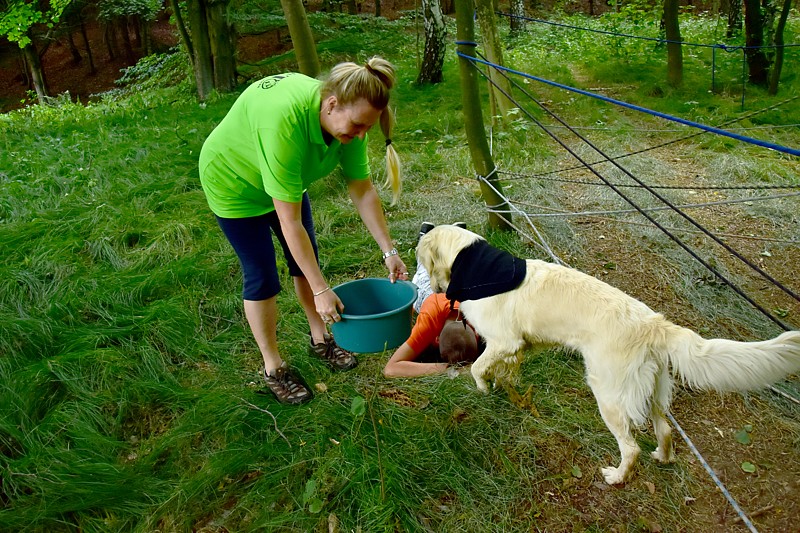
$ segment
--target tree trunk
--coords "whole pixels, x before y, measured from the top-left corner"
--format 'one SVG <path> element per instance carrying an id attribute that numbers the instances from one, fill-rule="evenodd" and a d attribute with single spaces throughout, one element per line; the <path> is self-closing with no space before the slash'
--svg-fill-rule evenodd
<path id="1" fill-rule="evenodd" d="M 206 11 L 213 64 L 214 84 L 215 89 L 221 92 L 229 92 L 234 90 L 236 86 L 236 73 L 234 32 L 227 15 L 227 0 L 209 2 Z"/>
<path id="2" fill-rule="evenodd" d="M 170 5 L 176 21 L 176 25 L 188 55 L 191 64 L 194 65 L 195 58 L 194 57 L 194 50 L 193 45 L 182 16 L 179 6 L 178 0 L 170 0 Z"/>
<path id="3" fill-rule="evenodd" d="M 116 56 L 117 45 L 116 38 L 116 34 L 114 30 L 112 21 L 109 21 L 104 24 L 104 39 L 105 43 L 106 43 L 109 61 L 113 61 Z"/>
<path id="4" fill-rule="evenodd" d="M 439 0 L 422 0 L 422 6 L 424 21 L 425 43 L 423 60 L 417 80 L 417 84 L 435 84 L 443 81 L 443 66 L 446 49 L 446 27 Z"/>
<path id="5" fill-rule="evenodd" d="M 673 87 L 679 87 L 682 83 L 682 51 L 681 38 L 678 15 L 679 11 L 679 0 L 664 0 L 664 21 L 665 31 L 667 42 L 668 67 L 667 80 L 668 84 Z"/>
<path id="6" fill-rule="evenodd" d="M 375 0 L 375 17 L 381 17 L 381 0 Z"/>
<path id="7" fill-rule="evenodd" d="M 786 24 L 791 7 L 792 0 L 784 0 L 783 8 L 775 33 L 775 61 L 771 72 L 768 93 L 771 95 L 776 95 L 778 91 L 778 87 L 781 74 L 784 55 L 784 32 Z"/>
<path id="8" fill-rule="evenodd" d="M 187 0 L 187 4 L 189 16 L 189 27 L 193 38 L 194 54 L 195 60 L 193 66 L 199 99 L 203 101 L 207 99 L 213 90 L 214 86 L 214 78 L 213 61 L 208 28 L 205 0 Z"/>
<path id="9" fill-rule="evenodd" d="M 722 11 L 727 17 L 727 23 L 726 38 L 730 39 L 739 33 L 742 28 L 742 0 L 723 0 L 722 7 Z"/>
<path id="10" fill-rule="evenodd" d="M 320 66 L 313 35 L 309 26 L 305 10 L 301 0 L 281 0 L 281 4 L 286 18 L 298 65 L 300 72 L 314 78 L 319 75 L 320 70 Z"/>
<path id="11" fill-rule="evenodd" d="M 117 26 L 122 34 L 123 42 L 123 46 L 125 51 L 128 64 L 133 64 L 135 61 L 135 57 L 131 40 L 129 30 L 127 17 L 121 17 L 117 19 Z"/>
<path id="12" fill-rule="evenodd" d="M 80 30 L 82 38 L 86 51 L 87 58 L 89 63 L 89 74 L 92 75 L 96 74 L 96 68 L 93 59 L 93 55 L 91 49 L 90 43 L 84 22 L 82 20 L 80 23 Z"/>
<path id="13" fill-rule="evenodd" d="M 502 197 L 502 187 L 494 175 L 496 167 L 493 162 L 484 127 L 481 102 L 477 78 L 478 72 L 470 59 L 459 57 L 459 67 L 461 82 L 462 104 L 465 128 L 473 165 L 478 174 L 485 177 L 498 192 L 483 181 L 479 182 L 484 202 L 496 210 L 507 211 L 509 207 Z M 457 38 L 459 42 L 474 42 L 475 38 L 473 15 L 474 9 L 472 0 L 456 0 Z M 494 228 L 509 230 L 510 214 L 490 212 L 489 217 L 489 225 Z M 457 49 L 462 55 L 474 57 L 474 48 L 466 44 L 460 44 Z"/>
<path id="14" fill-rule="evenodd" d="M 17 58 L 18 66 L 23 77 L 22 85 L 28 88 L 32 87 L 32 81 L 30 75 L 30 69 L 23 49 L 18 48 L 18 53 Z"/>
<path id="15" fill-rule="evenodd" d="M 478 21 L 481 30 L 486 59 L 491 63 L 503 66 L 502 50 L 495 20 L 494 9 L 492 0 L 475 0 Z M 514 107 L 512 102 L 501 91 L 511 94 L 511 84 L 502 74 L 492 67 L 487 67 L 489 76 L 492 81 L 491 86 L 491 101 L 493 109 L 493 116 L 499 115 L 501 120 L 505 120 L 510 110 Z"/>
<path id="16" fill-rule="evenodd" d="M 764 37 L 763 18 L 759 0 L 744 0 L 745 10 L 745 27 L 746 39 L 745 43 L 747 47 L 746 54 L 749 72 L 748 78 L 750 82 L 757 85 L 766 86 L 768 77 L 769 63 L 768 59 L 762 48 L 764 41 Z"/>
<path id="17" fill-rule="evenodd" d="M 135 46 L 135 48 L 141 49 L 145 46 L 143 46 L 142 30 L 140 22 L 141 22 L 141 17 L 138 15 L 129 15 L 126 19 L 128 27 L 132 29 L 133 31 Z"/>
<path id="18" fill-rule="evenodd" d="M 40 104 L 44 104 L 48 94 L 47 86 L 39 55 L 33 40 L 33 36 L 29 29 L 28 36 L 31 39 L 30 43 L 23 48 L 23 53 L 29 66 L 34 89 L 36 92 Z"/>
<path id="19" fill-rule="evenodd" d="M 510 30 L 511 36 L 517 36 L 526 30 L 526 22 L 524 18 L 525 15 L 524 0 L 510 0 L 510 8 L 511 12 L 510 23 Z"/>
<path id="20" fill-rule="evenodd" d="M 144 55 L 147 56 L 153 54 L 153 48 L 151 34 L 152 25 L 151 21 L 147 20 L 140 20 L 140 25 L 142 44 L 142 50 Z"/>
<path id="21" fill-rule="evenodd" d="M 73 65 L 77 65 L 81 63 L 82 57 L 79 51 L 76 46 L 71 32 L 68 30 L 67 37 L 67 41 L 68 47 L 72 56 Z"/>

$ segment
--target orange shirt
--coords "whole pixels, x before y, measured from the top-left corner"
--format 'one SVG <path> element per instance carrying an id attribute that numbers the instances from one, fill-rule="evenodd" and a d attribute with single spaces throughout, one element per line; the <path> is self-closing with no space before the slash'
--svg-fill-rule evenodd
<path id="1" fill-rule="evenodd" d="M 457 319 L 459 303 L 454 301 L 454 308 L 451 312 L 449 299 L 442 293 L 434 293 L 424 300 L 410 335 L 406 342 L 417 356 L 431 346 L 438 346 L 438 337 L 448 318 Z"/>

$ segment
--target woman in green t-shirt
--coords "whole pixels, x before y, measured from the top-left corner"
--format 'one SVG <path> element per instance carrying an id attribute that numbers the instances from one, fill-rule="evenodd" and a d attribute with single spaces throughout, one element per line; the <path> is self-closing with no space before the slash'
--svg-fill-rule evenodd
<path id="1" fill-rule="evenodd" d="M 204 143 L 199 160 L 200 179 L 210 207 L 239 258 L 243 274 L 244 312 L 264 360 L 264 377 L 270 389 L 282 403 L 299 404 L 311 399 L 312 393 L 281 357 L 277 345 L 277 295 L 280 290 L 272 233 L 278 238 L 294 281 L 295 291 L 307 317 L 310 330 L 309 352 L 325 359 L 336 369 L 347 370 L 358 364 L 352 354 L 339 347 L 327 330 L 327 325 L 340 320 L 343 304 L 329 286 L 319 267 L 317 246 L 307 189 L 310 183 L 325 176 L 340 166 L 346 179 L 349 194 L 364 223 L 382 251 L 391 281 L 408 278 L 407 268 L 393 246 L 378 194 L 371 183 L 367 149 L 367 131 L 378 122 L 386 139 L 387 181 L 392 185 L 394 201 L 400 192 L 398 157 L 391 144 L 392 113 L 388 96 L 395 82 L 394 66 L 382 58 L 374 57 L 365 64 L 343 63 L 336 65 L 323 82 L 294 72 L 271 76 L 249 85 Z"/>

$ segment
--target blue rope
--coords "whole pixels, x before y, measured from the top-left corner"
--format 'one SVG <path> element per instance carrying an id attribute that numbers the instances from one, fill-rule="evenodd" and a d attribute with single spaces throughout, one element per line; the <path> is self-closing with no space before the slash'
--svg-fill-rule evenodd
<path id="1" fill-rule="evenodd" d="M 695 456 L 696 456 L 717 486 L 722 493 L 736 511 L 744 524 L 753 532 L 757 533 L 757 530 L 750 520 L 722 483 L 712 468 L 708 464 L 680 425 L 670 412 L 666 412 L 667 416 L 676 428 Z"/>
<path id="2" fill-rule="evenodd" d="M 796 156 L 800 156 L 800 150 L 740 135 L 724 130 L 679 118 L 632 104 L 565 85 L 525 73 L 457 52 L 458 56 L 480 63 L 493 68 L 515 74 L 552 86 L 608 102 L 616 105 L 652 115 L 661 118 L 707 131 L 748 143 Z"/>
<path id="3" fill-rule="evenodd" d="M 522 16 L 509 14 L 500 12 L 496 12 L 497 15 L 513 18 L 517 18 L 525 20 L 564 28 L 581 30 L 595 33 L 663 43 L 674 44 L 680 44 L 689 46 L 713 48 L 732 52 L 741 49 L 750 50 L 776 48 L 798 47 L 800 44 L 769 45 L 759 46 L 731 46 L 720 43 L 718 44 L 711 44 L 693 43 L 682 41 L 667 40 L 665 39 L 627 34 L 570 25 Z"/>

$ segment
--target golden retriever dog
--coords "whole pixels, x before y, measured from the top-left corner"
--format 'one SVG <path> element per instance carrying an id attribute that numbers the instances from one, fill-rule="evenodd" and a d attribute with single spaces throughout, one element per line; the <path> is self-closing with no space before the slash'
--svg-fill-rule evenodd
<path id="1" fill-rule="evenodd" d="M 641 451 L 631 433 L 632 425 L 643 425 L 649 416 L 657 439 L 657 448 L 651 455 L 660 462 L 673 462 L 671 429 L 665 417 L 671 403 L 673 383 L 669 367 L 691 388 L 721 391 L 746 390 L 764 387 L 800 370 L 800 331 L 786 332 L 773 339 L 759 342 L 740 342 L 723 339 L 705 339 L 693 331 L 670 322 L 644 304 L 602 281 L 574 269 L 538 260 L 523 260 L 509 256 L 518 262 L 519 284 L 506 292 L 474 299 L 461 299 L 460 310 L 487 344 L 485 350 L 472 366 L 471 372 L 479 390 L 487 392 L 487 380 L 498 379 L 518 369 L 523 347 L 539 348 L 560 345 L 578 352 L 584 357 L 587 382 L 596 398 L 601 416 L 617 441 L 621 456 L 620 465 L 601 468 L 605 482 L 612 485 L 626 482 Z M 482 271 L 469 253 L 458 257 L 463 250 L 481 247 L 485 238 L 453 225 L 436 226 L 422 237 L 417 248 L 417 260 L 429 272 L 432 290 L 450 294 L 456 269 L 469 270 L 477 268 L 477 279 L 496 270 L 493 266 Z M 498 250 L 485 244 L 484 249 Z"/>

